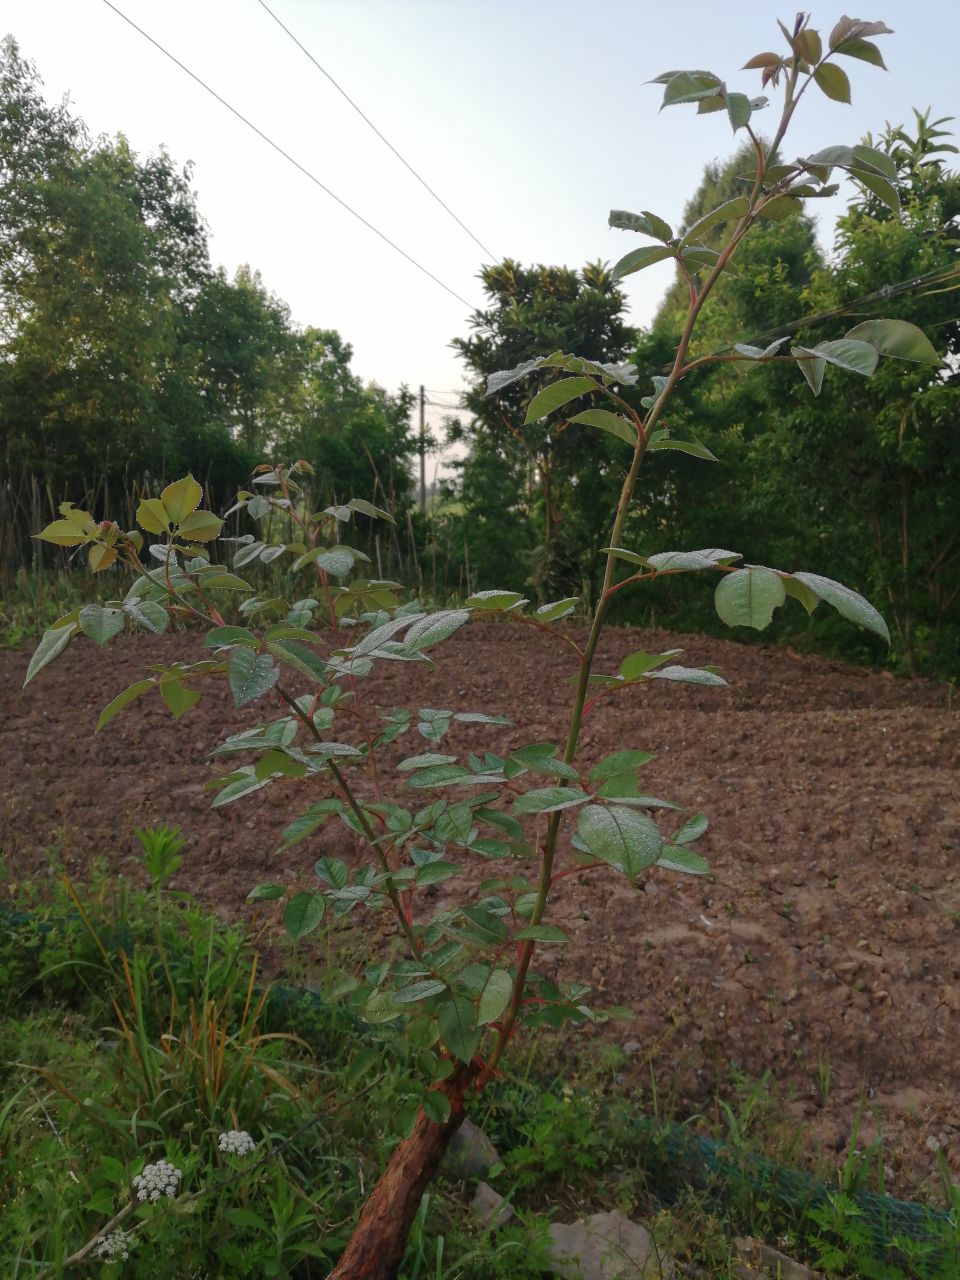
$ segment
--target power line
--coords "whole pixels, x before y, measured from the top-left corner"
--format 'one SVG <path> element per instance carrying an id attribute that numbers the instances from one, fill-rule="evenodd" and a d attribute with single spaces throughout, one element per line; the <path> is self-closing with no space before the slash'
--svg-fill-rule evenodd
<path id="1" fill-rule="evenodd" d="M 343 88 L 263 0 L 258 0 L 259 4 L 290 38 L 322 75 L 326 78 L 393 154 L 444 210 L 493 262 L 500 261 L 452 210 L 384 135 Z"/>
<path id="2" fill-rule="evenodd" d="M 464 298 L 414 258 L 328 187 L 322 181 L 219 94 L 208 84 L 109 0 L 102 2 L 183 71 L 238 119 L 345 210 L 416 268 L 471 311 L 477 309 Z"/>

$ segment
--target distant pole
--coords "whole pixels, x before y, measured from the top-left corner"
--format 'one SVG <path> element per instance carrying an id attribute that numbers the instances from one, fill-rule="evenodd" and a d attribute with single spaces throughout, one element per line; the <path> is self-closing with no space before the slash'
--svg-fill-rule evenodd
<path id="1" fill-rule="evenodd" d="M 419 455 L 420 477 L 420 507 L 421 513 L 426 514 L 426 491 L 425 444 L 425 389 L 422 384 L 419 389 Z"/>

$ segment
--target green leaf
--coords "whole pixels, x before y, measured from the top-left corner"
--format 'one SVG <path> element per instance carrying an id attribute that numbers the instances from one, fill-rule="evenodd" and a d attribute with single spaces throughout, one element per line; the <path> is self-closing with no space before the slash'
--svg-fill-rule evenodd
<path id="1" fill-rule="evenodd" d="M 644 246 L 630 252 L 618 261 L 612 270 L 611 277 L 614 282 L 654 264 L 676 256 L 676 250 L 671 246 Z"/>
<path id="2" fill-rule="evenodd" d="M 437 1089 L 432 1089 L 425 1094 L 422 1103 L 424 1114 L 433 1122 L 439 1124 L 445 1124 L 450 1118 L 452 1111 L 452 1105 L 448 1096 Z"/>
<path id="3" fill-rule="evenodd" d="M 797 35 L 795 42 L 796 50 L 804 60 L 813 65 L 820 63 L 822 56 L 822 41 L 818 32 L 810 28 L 806 28 Z"/>
<path id="4" fill-rule="evenodd" d="M 471 595 L 464 603 L 464 608 L 474 608 L 482 610 L 506 610 L 527 602 L 519 592 L 495 590 L 480 591 Z"/>
<path id="5" fill-rule="evenodd" d="M 552 622 L 568 616 L 573 613 L 580 602 L 579 597 L 571 597 L 542 605 L 536 610 L 535 617 L 542 622 Z"/>
<path id="6" fill-rule="evenodd" d="M 488 1024 L 497 1020 L 509 1004 L 513 991 L 513 980 L 507 970 L 495 969 L 490 975 L 481 994 L 478 1007 L 477 1020 L 480 1025 Z"/>
<path id="7" fill-rule="evenodd" d="M 608 224 L 611 228 L 631 230 L 666 243 L 673 239 L 673 232 L 671 226 L 656 215 L 648 211 L 644 211 L 638 214 L 623 210 L 612 210 L 609 215 Z"/>
<path id="8" fill-rule="evenodd" d="M 247 704 L 262 696 L 277 683 L 280 673 L 270 654 L 256 654 L 251 648 L 237 647 L 231 651 L 228 661 L 228 678 L 235 705 L 239 707 Z"/>
<path id="9" fill-rule="evenodd" d="M 356 511 L 366 515 L 371 518 L 385 520 L 392 524 L 396 524 L 396 520 L 387 510 L 377 507 L 364 499 L 352 498 L 347 505 L 350 510 Z"/>
<path id="10" fill-rule="evenodd" d="M 914 324 L 898 319 L 880 319 L 862 322 L 847 332 L 846 339 L 866 343 L 873 347 L 882 355 L 937 366 L 943 363 L 924 332 Z"/>
<path id="11" fill-rule="evenodd" d="M 714 95 L 723 82 L 712 73 L 701 71 L 681 71 L 673 74 L 666 81 L 661 111 L 664 107 L 698 101 L 699 99 Z"/>
<path id="12" fill-rule="evenodd" d="M 41 639 L 29 662 L 23 686 L 24 688 L 46 666 L 66 650 L 75 632 L 79 629 L 79 623 L 74 622 L 68 625 L 45 630 Z"/>
<path id="13" fill-rule="evenodd" d="M 81 608 L 79 615 L 79 625 L 83 632 L 101 647 L 123 630 L 124 615 L 120 609 L 95 605 L 88 605 Z"/>
<path id="14" fill-rule="evenodd" d="M 568 936 L 556 926 L 547 924 L 527 925 L 514 935 L 515 940 L 564 943 L 569 941 Z"/>
<path id="15" fill-rule="evenodd" d="M 726 221 L 737 220 L 745 216 L 749 211 L 749 199 L 745 196 L 738 196 L 715 208 L 699 219 L 686 231 L 681 241 L 681 245 L 686 245 L 697 239 L 701 238 L 705 232 L 715 225 Z"/>
<path id="16" fill-rule="evenodd" d="M 285 889 L 283 885 L 268 883 L 264 883 L 254 887 L 247 896 L 247 902 L 260 901 L 272 901 L 277 900 L 283 896 Z"/>
<path id="17" fill-rule="evenodd" d="M 836 609 L 842 617 L 859 625 L 883 638 L 889 646 L 890 637 L 887 625 L 880 613 L 866 600 L 856 592 L 836 581 L 810 573 L 796 572 L 790 576 L 808 588 L 819 598 Z"/>
<path id="18" fill-rule="evenodd" d="M 652 761 L 656 756 L 652 753 L 636 750 L 624 750 L 609 755 L 595 765 L 589 773 L 589 780 L 597 781 L 634 770 Z"/>
<path id="19" fill-rule="evenodd" d="M 688 849 L 674 845 L 666 845 L 663 850 L 655 865 L 665 869 L 687 874 L 700 875 L 710 874 L 710 868 L 708 862 L 700 856 Z"/>
<path id="20" fill-rule="evenodd" d="M 892 34 L 891 30 L 883 21 L 871 21 L 843 16 L 838 21 L 832 31 L 829 40 L 829 49 L 840 51 L 841 46 L 853 39 L 868 36 L 887 34 Z"/>
<path id="21" fill-rule="evenodd" d="M 338 798 L 329 797 L 313 804 L 286 827 L 282 834 L 281 852 L 286 850 L 311 834 L 321 826 L 333 815 L 341 812 L 344 806 Z"/>
<path id="22" fill-rule="evenodd" d="M 579 781 L 579 775 L 576 769 L 558 757 L 559 748 L 555 745 L 547 742 L 541 742 L 522 747 L 510 754 L 510 759 L 518 762 L 530 770 L 553 776 L 566 778 L 575 781 Z"/>
<path id="23" fill-rule="evenodd" d="M 851 103 L 850 82 L 845 72 L 837 64 L 826 62 L 817 67 L 814 73 L 814 78 L 817 84 L 829 99 L 844 103 Z"/>
<path id="24" fill-rule="evenodd" d="M 750 99 L 747 95 L 740 93 L 727 93 L 725 101 L 729 119 L 733 131 L 735 132 L 744 127 L 749 123 L 752 109 Z"/>
<path id="25" fill-rule="evenodd" d="M 682 452 L 704 460 L 717 461 L 716 456 L 705 446 L 695 441 L 687 441 L 668 436 L 664 436 L 658 439 L 651 439 L 647 446 L 647 451 L 668 450 L 673 450 Z"/>
<path id="26" fill-rule="evenodd" d="M 699 551 L 684 552 L 680 551 L 669 551 L 652 555 L 646 558 L 648 562 L 658 573 L 684 571 L 699 571 L 714 568 L 716 562 Z"/>
<path id="27" fill-rule="evenodd" d="M 415 621 L 406 634 L 404 645 L 407 652 L 416 653 L 447 639 L 470 620 L 470 612 L 464 609 L 444 610 L 424 617 Z"/>
<path id="28" fill-rule="evenodd" d="M 787 596 L 798 600 L 809 615 L 813 614 L 819 602 L 819 597 L 801 582 L 791 576 L 782 579 Z"/>
<path id="29" fill-rule="evenodd" d="M 405 758 L 396 767 L 398 771 L 406 771 L 417 770 L 435 766 L 448 765 L 456 762 L 455 756 L 429 752 Z"/>
<path id="30" fill-rule="evenodd" d="M 238 626 L 221 626 L 213 628 L 207 632 L 203 642 L 203 648 L 216 648 L 239 644 L 256 647 L 257 640 L 253 632 L 246 628 Z"/>
<path id="31" fill-rule="evenodd" d="M 585 803 L 590 797 L 578 788 L 553 787 L 531 790 L 518 797 L 511 808 L 514 815 L 536 814 L 560 810 Z"/>
<path id="32" fill-rule="evenodd" d="M 86 539 L 86 534 L 82 531 L 70 520 L 64 519 L 55 521 L 48 525 L 38 534 L 34 535 L 37 539 L 61 546 L 68 547 L 81 545 Z"/>
<path id="33" fill-rule="evenodd" d="M 143 679 L 131 685 L 109 703 L 102 711 L 98 719 L 96 729 L 97 733 L 102 729 L 122 710 L 131 702 L 154 686 L 155 681 L 151 679 Z"/>
<path id="34" fill-rule="evenodd" d="M 798 367 L 811 388 L 815 396 L 820 396 L 826 365 L 825 359 L 818 357 L 811 357 L 809 352 L 805 348 L 791 347 L 791 354 L 795 357 L 806 357 L 797 359 Z"/>
<path id="35" fill-rule="evenodd" d="M 510 385 L 527 377 L 531 372 L 547 363 L 553 357 L 537 357 L 526 361 L 509 370 L 498 371 L 488 376 L 485 395 L 490 396 L 497 394 Z"/>
<path id="36" fill-rule="evenodd" d="M 621 871 L 632 881 L 644 870 L 655 863 L 661 852 L 663 841 L 660 831 L 651 817 L 632 808 L 616 805 L 607 806 L 587 805 L 578 816 L 578 835 L 581 847 L 595 857 Z"/>
<path id="37" fill-rule="evenodd" d="M 582 424 L 596 427 L 613 435 L 633 446 L 637 441 L 637 432 L 635 427 L 627 418 L 603 409 L 592 409 L 580 413 L 570 419 L 571 424 Z"/>
<path id="38" fill-rule="evenodd" d="M 320 859 L 315 863 L 315 874 L 332 889 L 341 890 L 346 887 L 349 880 L 349 868 L 342 860 L 328 856 Z M 337 799 L 335 803 L 338 811 L 342 810 L 342 805 Z"/>
<path id="39" fill-rule="evenodd" d="M 412 983 L 396 991 L 393 998 L 399 1004 L 419 1002 L 448 990 L 447 983 L 430 977 Z"/>
<path id="40" fill-rule="evenodd" d="M 177 720 L 201 699 L 201 691 L 186 688 L 179 678 L 168 676 L 163 676 L 160 681 L 160 692 L 168 708 Z"/>
<path id="41" fill-rule="evenodd" d="M 327 677 L 326 663 L 307 645 L 294 639 L 267 641 L 267 649 L 275 657 L 317 684 L 325 684 Z"/>
<path id="42" fill-rule="evenodd" d="M 716 687 L 724 686 L 728 683 L 714 671 L 707 668 L 693 668 L 677 665 L 672 665 L 652 672 L 645 678 L 650 679 L 657 679 L 697 685 Z"/>
<path id="43" fill-rule="evenodd" d="M 136 521 L 145 530 L 150 533 L 157 534 L 168 532 L 170 525 L 170 519 L 160 499 L 144 499 L 139 503 L 136 515 Z"/>
<path id="44" fill-rule="evenodd" d="M 481 1034 L 476 1027 L 475 1011 L 473 1005 L 469 1000 L 459 996 L 440 1004 L 438 1011 L 438 1023 L 441 1038 L 449 1051 L 462 1062 L 470 1063 L 480 1043 Z"/>
<path id="45" fill-rule="evenodd" d="M 782 221 L 791 216 L 802 211 L 803 205 L 800 199 L 791 195 L 785 194 L 776 197 L 763 204 L 758 211 L 760 216 L 768 220 L 777 222 Z"/>
<path id="46" fill-rule="evenodd" d="M 857 37 L 846 41 L 836 48 L 835 52 L 841 55 L 856 58 L 872 64 L 886 71 L 886 66 L 880 50 L 871 42 Z"/>
<path id="47" fill-rule="evenodd" d="M 169 616 L 166 610 L 158 603 L 154 601 L 133 599 L 128 599 L 123 602 L 123 610 L 132 621 L 143 629 L 153 634 L 161 634 L 169 628 Z"/>
<path id="48" fill-rule="evenodd" d="M 300 940 L 318 927 L 325 913 L 326 901 L 322 893 L 300 892 L 290 899 L 284 911 L 283 922 L 288 934 L 295 940 Z"/>
<path id="49" fill-rule="evenodd" d="M 198 507 L 203 495 L 202 489 L 191 474 L 164 488 L 160 496 L 160 502 L 170 522 L 178 525 L 185 521 Z"/>
<path id="50" fill-rule="evenodd" d="M 548 415 L 574 399 L 598 389 L 598 385 L 592 378 L 582 377 L 573 377 L 554 382 L 541 390 L 529 404 L 523 424 L 528 425 Z"/>
<path id="51" fill-rule="evenodd" d="M 708 819 L 704 813 L 698 812 L 689 818 L 673 836 L 673 843 L 677 845 L 685 845 L 693 842 L 702 836 L 708 828 Z"/>
<path id="52" fill-rule="evenodd" d="M 758 630 L 764 630 L 772 620 L 774 610 L 785 602 L 786 595 L 782 578 L 773 570 L 758 565 L 733 571 L 722 578 L 715 591 L 715 607 L 720 618 L 727 626 L 748 626 Z"/>
<path id="53" fill-rule="evenodd" d="M 648 559 L 640 554 L 623 548 L 613 547 L 605 547 L 600 549 L 605 553 L 621 560 L 649 568 Z"/>
<path id="54" fill-rule="evenodd" d="M 192 542 L 203 542 L 215 540 L 220 534 L 224 522 L 218 517 L 207 511 L 195 511 L 189 515 L 180 523 L 180 536 Z"/>
<path id="55" fill-rule="evenodd" d="M 868 377 L 872 376 L 878 362 L 878 352 L 870 343 L 845 338 L 836 340 L 821 342 L 811 349 L 813 354 L 840 368 Z"/>

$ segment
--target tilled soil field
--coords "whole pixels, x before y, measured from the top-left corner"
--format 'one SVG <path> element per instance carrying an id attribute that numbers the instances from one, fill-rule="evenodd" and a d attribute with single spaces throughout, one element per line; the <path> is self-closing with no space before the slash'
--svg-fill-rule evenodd
<path id="1" fill-rule="evenodd" d="M 629 746 L 658 753 L 645 770 L 645 789 L 710 815 L 710 830 L 697 846 L 714 868 L 706 881 L 654 871 L 640 892 L 612 873 L 562 880 L 549 918 L 573 937 L 569 948 L 547 950 L 538 965 L 594 984 L 597 1004 L 624 1004 L 636 1010 L 635 1022 L 611 1024 L 600 1033 L 629 1045 L 626 1079 L 644 1086 L 653 1072 L 681 1113 L 692 1113 L 729 1089 L 734 1068 L 756 1079 L 769 1072 L 806 1153 L 838 1163 L 862 1111 L 857 1146 L 881 1140 L 889 1188 L 904 1194 L 929 1190 L 938 1149 L 960 1179 L 960 843 L 960 712 L 948 708 L 944 687 L 728 641 L 622 629 L 607 633 L 595 670 L 611 670 L 634 648 L 684 647 L 684 664 L 718 663 L 729 688 L 701 688 L 658 682 L 601 700 L 584 722 L 582 764 Z M 4 715 L 0 730 L 0 841 L 10 878 L 48 875 L 51 852 L 80 878 L 95 855 L 119 870 L 133 871 L 134 827 L 157 821 L 179 824 L 190 839 L 189 853 L 175 882 L 234 919 L 251 914 L 244 896 L 257 882 L 307 876 L 315 858 L 328 852 L 355 859 L 360 854 L 339 823 L 281 855 L 278 832 L 308 801 L 297 782 L 280 782 L 224 808 L 211 809 L 202 782 L 225 771 L 203 759 L 226 733 L 273 716 L 274 694 L 240 714 L 219 684 L 177 725 L 154 694 L 139 701 L 95 737 L 98 710 L 153 663 L 195 657 L 196 637 L 172 635 L 154 639 L 122 637 L 101 653 L 82 639 L 20 693 L 27 652 L 0 653 Z M 537 740 L 563 741 L 574 659 L 568 647 L 533 629 L 493 623 L 470 625 L 437 651 L 437 669 L 385 663 L 364 683 L 367 704 L 483 711 L 511 716 L 516 728 L 454 725 L 442 748 L 506 751 Z M 392 759 L 430 748 L 414 734 L 391 747 Z M 503 865 L 478 859 L 465 884 L 499 873 Z"/>

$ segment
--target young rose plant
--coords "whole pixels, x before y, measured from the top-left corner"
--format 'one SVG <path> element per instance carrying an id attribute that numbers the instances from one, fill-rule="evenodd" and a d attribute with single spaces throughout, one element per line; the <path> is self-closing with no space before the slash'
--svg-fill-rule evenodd
<path id="1" fill-rule="evenodd" d="M 738 341 L 714 355 L 688 356 L 699 313 L 758 221 L 791 217 L 808 200 L 833 194 L 832 173 L 841 169 L 899 213 L 895 166 L 883 152 L 866 145 L 835 145 L 788 162 L 780 158 L 792 115 L 811 85 L 836 101 L 850 101 L 845 59 L 884 65 L 872 37 L 889 32 L 885 24 L 841 17 L 825 42 L 803 14 L 783 33 L 785 48 L 747 61 L 781 100 L 771 142 L 762 141 L 753 124 L 769 100 L 733 90 L 712 72 L 676 70 L 659 77 L 665 106 L 696 103 L 698 113 L 726 111 L 734 132 L 744 130 L 753 144 L 757 165 L 739 194 L 679 234 L 654 212 L 612 211 L 609 223 L 644 237 L 614 268 L 618 279 L 660 261 L 673 260 L 689 288 L 689 310 L 672 366 L 634 410 L 620 392 L 637 381 L 636 371 L 554 351 L 489 379 L 490 396 L 535 377 L 539 389 L 524 396 L 526 425 L 549 417 L 556 431 L 573 424 L 610 433 L 623 445 L 623 483 L 611 526 L 601 590 L 584 645 L 557 625 L 578 606 L 574 598 L 533 606 L 517 590 L 482 590 L 455 608 L 428 611 L 416 600 L 401 604 L 401 583 L 368 577 L 368 556 L 342 539 L 354 518 L 391 520 L 388 513 L 360 499 L 314 511 L 309 501 L 309 463 L 260 467 L 236 506 L 258 522 L 258 533 L 235 538 L 230 570 L 212 561 L 204 547 L 221 536 L 222 520 L 200 508 L 201 487 L 189 476 L 141 503 L 137 520 L 150 542 L 66 504 L 40 538 L 66 547 L 86 547 L 94 571 L 121 565 L 135 575 L 125 594 L 104 606 L 89 605 L 60 619 L 43 637 L 26 673 L 28 683 L 81 632 L 101 647 L 127 626 L 158 634 L 175 614 L 205 627 L 201 659 L 162 666 L 120 693 L 100 714 L 100 730 L 135 699 L 156 691 L 178 719 L 192 708 L 210 680 L 227 680 L 237 707 L 258 704 L 256 725 L 226 738 L 213 753 L 231 763 L 215 782 L 217 807 L 289 777 L 313 786 L 316 798 L 285 828 L 283 849 L 308 841 L 326 823 L 340 823 L 365 843 L 368 859 L 359 866 L 331 856 L 315 862 L 316 889 L 291 893 L 281 883 L 256 886 L 251 900 L 285 899 L 284 922 L 295 939 L 308 935 L 329 912 L 338 921 L 355 911 L 390 913 L 400 947 L 368 968 L 351 999 L 368 1023 L 402 1020 L 423 1074 L 422 1103 L 367 1201 L 333 1277 L 394 1277 L 421 1197 L 471 1099 L 490 1079 L 520 1028 L 599 1022 L 610 1013 L 590 1008 L 587 984 L 553 982 L 535 967 L 539 944 L 562 945 L 567 937 L 550 919 L 552 889 L 569 872 L 622 875 L 639 887 L 652 868 L 701 876 L 709 867 L 693 848 L 708 822 L 642 787 L 639 773 L 651 758 L 640 741 L 585 770 L 577 748 L 589 690 L 637 698 L 650 679 L 723 686 L 716 669 L 684 667 L 678 650 L 630 653 L 613 673 L 593 669 L 609 602 L 623 589 L 684 572 L 713 576 L 717 611 L 724 623 L 763 629 L 789 597 L 811 613 L 823 602 L 853 622 L 889 640 L 881 615 L 857 593 L 819 573 L 740 564 L 740 554 L 719 548 L 676 549 L 624 547 L 623 532 L 638 472 L 647 451 L 677 450 L 711 461 L 703 445 L 671 435 L 663 414 L 682 381 L 705 365 L 725 360 L 748 371 L 773 362 L 793 362 L 816 396 L 829 368 L 869 378 L 882 356 L 939 364 L 924 333 L 900 320 L 868 319 L 842 337 L 805 346 L 781 339 L 762 349 Z M 558 740 L 463 755 L 444 746 L 453 722 L 490 726 L 495 748 L 503 715 L 419 707 L 377 711 L 364 698 L 364 679 L 381 663 L 431 664 L 436 648 L 470 621 L 496 614 L 551 633 L 577 657 L 567 730 Z M 301 598 L 262 597 L 241 575 L 246 567 L 283 558 L 310 580 Z M 421 891 L 457 877 L 480 859 L 496 872 L 454 905 L 432 912 Z M 403 738 L 411 745 L 391 775 L 383 763 L 383 748 Z M 239 598 L 241 625 L 227 625 L 220 610 L 225 592 Z M 704 236 L 721 225 L 727 229 L 722 248 L 709 247 Z"/>

